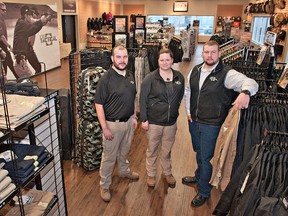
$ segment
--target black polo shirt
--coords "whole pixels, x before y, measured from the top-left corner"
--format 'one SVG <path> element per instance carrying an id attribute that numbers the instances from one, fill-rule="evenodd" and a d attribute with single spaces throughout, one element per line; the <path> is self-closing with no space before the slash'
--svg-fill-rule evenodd
<path id="1" fill-rule="evenodd" d="M 119 75 L 113 68 L 111 68 L 102 76 L 97 85 L 95 99 L 95 103 L 103 105 L 104 110 L 106 119 L 114 120 L 125 119 L 129 118 L 130 116 L 134 114 L 134 103 L 136 92 L 136 86 L 134 78 L 132 74 L 126 71 L 126 76 Z"/>

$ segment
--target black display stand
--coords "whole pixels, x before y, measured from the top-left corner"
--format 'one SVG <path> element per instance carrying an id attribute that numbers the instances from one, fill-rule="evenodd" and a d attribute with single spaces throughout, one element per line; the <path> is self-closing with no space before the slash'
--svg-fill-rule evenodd
<path id="1" fill-rule="evenodd" d="M 116 15 L 113 18 L 113 25 L 112 44 L 112 48 L 121 44 L 122 45 L 128 48 L 129 44 L 129 40 L 128 25 L 128 16 L 124 16 Z"/>
<path id="2" fill-rule="evenodd" d="M 143 44 L 146 40 L 146 18 L 147 17 L 143 16 L 138 15 L 140 16 L 135 16 L 135 27 L 133 31 L 133 48 L 141 48 Z"/>

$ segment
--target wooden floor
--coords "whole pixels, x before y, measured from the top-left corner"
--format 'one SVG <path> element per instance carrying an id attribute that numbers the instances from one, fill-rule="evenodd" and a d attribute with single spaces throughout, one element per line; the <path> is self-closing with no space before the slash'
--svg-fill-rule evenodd
<path id="1" fill-rule="evenodd" d="M 112 200 L 108 203 L 103 202 L 99 193 L 99 183 L 100 179 L 98 170 L 91 172 L 86 172 L 70 161 L 64 161 L 64 173 L 68 212 L 70 216 L 92 216 L 111 216 L 113 215 L 126 216 L 205 216 L 212 215 L 212 212 L 220 197 L 221 192 L 213 188 L 210 199 L 202 206 L 198 208 L 193 208 L 190 204 L 192 199 L 196 194 L 196 187 L 183 185 L 181 181 L 182 176 L 193 175 L 196 168 L 195 155 L 192 149 L 191 139 L 188 128 L 183 102 L 180 108 L 180 115 L 178 121 L 178 129 L 175 143 L 172 150 L 172 170 L 177 182 L 175 188 L 170 188 L 161 176 L 161 168 L 158 166 L 157 183 L 154 189 L 148 188 L 146 184 L 145 159 L 145 152 L 147 143 L 147 139 L 143 130 L 138 125 L 129 156 L 130 166 L 131 170 L 138 172 L 141 178 L 137 181 L 133 181 L 117 177 L 117 166 L 114 171 L 111 188 Z M 69 69 L 67 60 L 62 60 L 62 67 L 47 73 L 48 83 L 48 87 L 53 89 L 64 88 L 69 88 Z M 191 62 L 182 62 L 174 67 L 180 70 L 186 79 L 188 73 L 193 65 L 202 61 L 201 55 L 202 47 L 200 44 Z M 39 82 L 43 82 L 39 76 L 34 79 Z"/>

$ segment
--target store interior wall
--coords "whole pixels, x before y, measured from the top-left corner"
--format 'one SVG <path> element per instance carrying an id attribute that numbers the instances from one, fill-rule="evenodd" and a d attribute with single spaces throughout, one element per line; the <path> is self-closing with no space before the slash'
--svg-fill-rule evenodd
<path id="1" fill-rule="evenodd" d="M 145 6 L 144 4 L 140 5 L 130 5 L 124 4 L 123 7 L 123 14 L 130 16 L 132 14 L 139 15 L 137 14 L 141 15 L 144 15 L 145 11 Z M 132 23 L 130 22 L 130 18 L 129 16 L 128 23 L 128 30 L 129 32 L 129 27 L 130 27 Z"/>
<path id="2" fill-rule="evenodd" d="M 250 2 L 254 3 L 257 1 L 251 0 L 205 0 L 201 1 L 197 0 L 188 0 L 188 12 L 173 12 L 173 3 L 176 1 L 152 0 L 141 0 L 143 1 L 127 0 L 123 1 L 119 0 L 109 0 L 105 1 L 97 0 L 76 0 L 76 13 L 63 13 L 62 4 L 62 0 L 42 0 L 41 2 L 34 0 L 7 0 L 3 2 L 23 3 L 46 4 L 57 5 L 58 15 L 58 20 L 59 42 L 63 42 L 61 15 L 76 15 L 77 19 L 76 25 L 77 43 L 77 48 L 82 49 L 86 47 L 87 29 L 87 19 L 90 17 L 101 17 L 103 12 L 110 12 L 114 15 L 129 15 L 132 13 L 136 14 L 151 15 L 210 15 L 215 16 L 215 21 L 219 15 L 224 16 L 228 16 L 233 13 L 240 13 L 240 9 L 242 11 L 241 15 L 242 19 L 246 19 L 247 14 L 243 14 L 244 8 Z M 279 59 L 283 62 L 287 61 L 287 39 L 283 43 L 284 47 L 283 56 Z M 198 38 L 201 43 L 209 40 L 210 36 L 202 36 Z M 288 4 L 286 4 L 286 8 L 281 10 L 282 13 L 288 13 Z M 281 12 L 276 7 L 275 12 L 276 13 Z M 287 26 L 283 27 L 287 29 Z"/>
<path id="3" fill-rule="evenodd" d="M 109 13 L 107 12 L 111 12 L 113 16 L 116 15 L 122 15 L 121 10 L 122 12 L 122 7 L 120 3 L 99 2 L 94 1 L 80 0 L 78 2 L 79 23 L 79 48 L 82 49 L 86 47 L 87 31 L 87 20 L 90 16 L 92 18 L 101 17 L 104 12 Z"/>
<path id="4" fill-rule="evenodd" d="M 226 17 L 230 17 L 235 16 L 235 17 L 239 16 L 241 17 L 245 15 L 243 13 L 244 9 L 244 5 L 242 4 L 240 5 L 217 5 L 217 14 L 215 18 L 216 18 L 217 21 L 218 16 Z"/>
<path id="5" fill-rule="evenodd" d="M 122 14 L 130 15 L 129 11 L 133 11 L 135 13 L 140 13 L 146 16 L 147 15 L 212 15 L 216 17 L 217 13 L 217 5 L 231 5 L 248 4 L 249 0 L 207 0 L 203 1 L 195 0 L 190 0 L 188 7 L 188 12 L 173 12 L 173 5 L 174 1 L 154 0 L 141 0 L 143 1 L 127 0 L 123 1 L 117 0 L 109 0 L 105 1 L 97 0 L 76 0 L 76 13 L 63 13 L 62 0 L 42 0 L 41 3 L 36 0 L 8 0 L 3 2 L 23 3 L 46 4 L 57 5 L 58 15 L 58 22 L 59 42 L 62 43 L 63 41 L 62 26 L 62 21 L 61 19 L 62 15 L 76 15 L 77 19 L 76 25 L 76 31 L 77 49 L 81 49 L 85 48 L 86 44 L 87 24 L 87 19 L 90 17 L 101 17 L 103 12 L 110 12 L 114 15 L 124 15 Z M 204 42 L 209 39 L 209 36 L 200 36 L 199 40 Z M 203 39 L 200 37 L 205 37 Z"/>

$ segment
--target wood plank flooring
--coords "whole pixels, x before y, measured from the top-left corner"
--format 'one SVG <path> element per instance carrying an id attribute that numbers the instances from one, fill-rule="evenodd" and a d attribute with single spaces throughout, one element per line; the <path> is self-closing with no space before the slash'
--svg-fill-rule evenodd
<path id="1" fill-rule="evenodd" d="M 192 199 L 196 194 L 196 187 L 184 185 L 180 182 L 182 177 L 188 175 L 193 175 L 196 166 L 195 155 L 192 149 L 191 138 L 188 129 L 188 125 L 185 113 L 183 101 L 180 108 L 180 114 L 177 125 L 178 129 L 175 143 L 172 150 L 172 170 L 177 182 L 174 188 L 169 187 L 165 181 L 161 176 L 161 169 L 158 165 L 157 185 L 154 189 L 148 188 L 146 184 L 145 155 L 147 139 L 144 131 L 138 125 L 129 156 L 130 166 L 131 170 L 138 172 L 140 176 L 139 181 L 132 181 L 118 177 L 117 165 L 115 168 L 112 181 L 111 190 L 112 200 L 108 203 L 103 202 L 99 193 L 99 183 L 100 179 L 98 170 L 91 172 L 86 172 L 71 161 L 64 161 L 64 173 L 68 212 L 70 216 L 117 216 L 206 216 L 211 215 L 220 197 L 221 192 L 213 187 L 211 198 L 202 206 L 198 208 L 193 208 L 190 204 Z M 68 60 L 62 60 L 62 67 L 47 73 L 48 83 L 48 87 L 54 89 L 69 87 L 69 71 Z M 186 78 L 189 71 L 195 64 L 202 61 L 201 55 L 202 45 L 198 45 L 197 51 L 191 62 L 182 62 L 174 67 L 180 70 Z M 43 82 L 42 78 L 36 76 L 35 80 L 41 83 Z"/>

